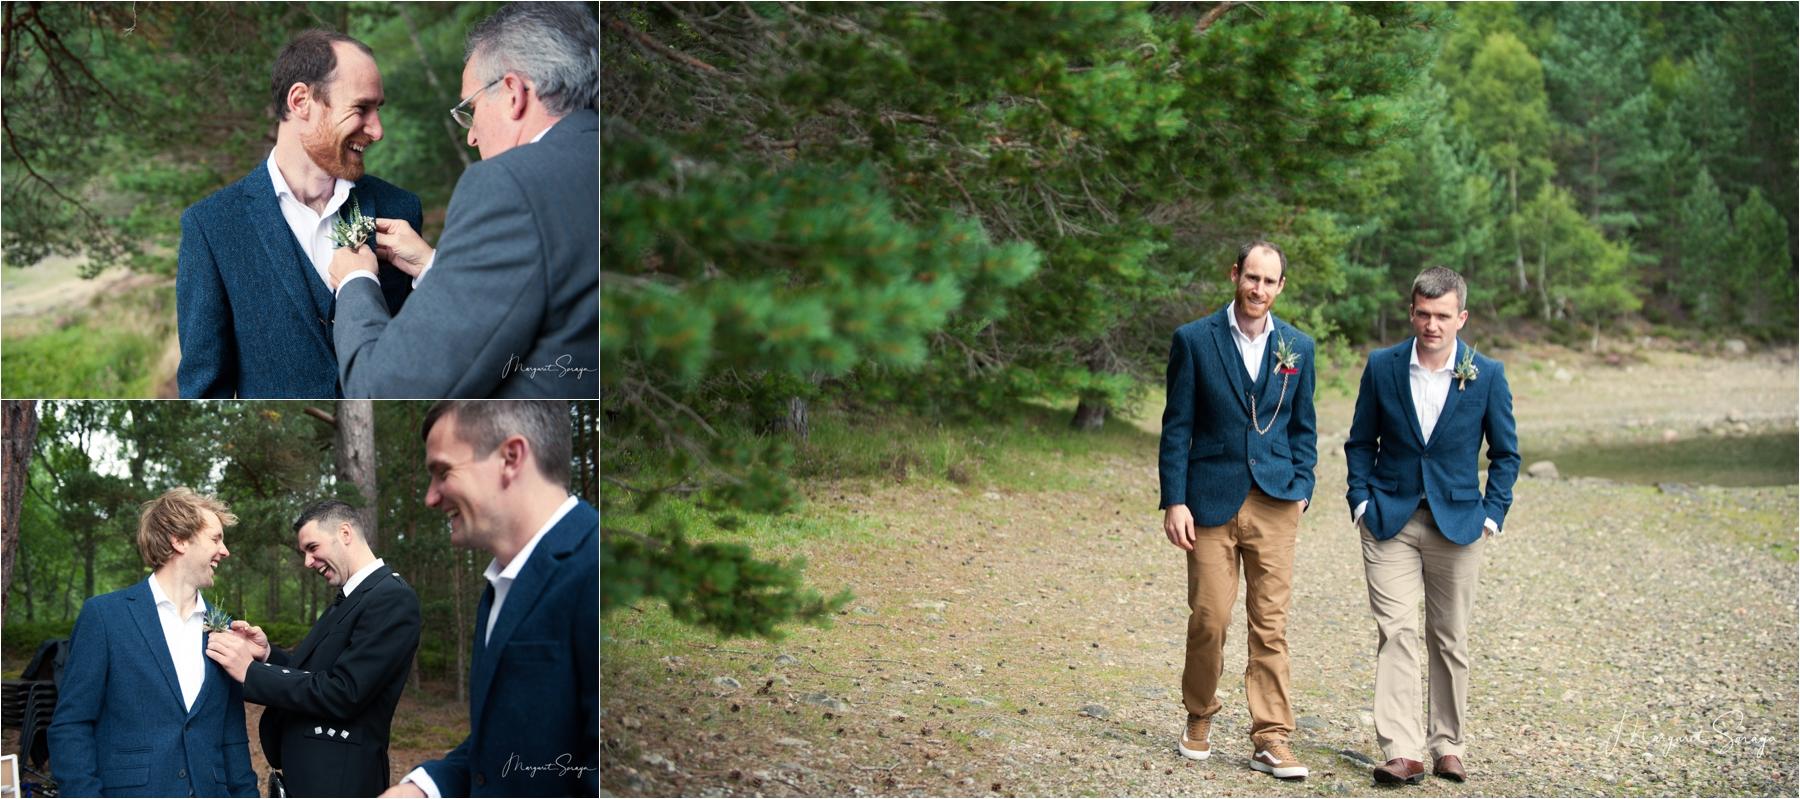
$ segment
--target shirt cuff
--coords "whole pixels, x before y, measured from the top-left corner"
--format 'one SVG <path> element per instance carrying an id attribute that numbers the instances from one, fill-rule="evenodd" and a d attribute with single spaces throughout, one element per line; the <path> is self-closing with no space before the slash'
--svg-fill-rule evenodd
<path id="1" fill-rule="evenodd" d="M 442 795 L 429 773 L 420 766 L 406 775 L 400 782 L 413 782 L 432 799 L 442 799 Z"/>
<path id="2" fill-rule="evenodd" d="M 420 270 L 419 274 L 413 278 L 411 284 L 414 289 L 417 288 L 431 267 L 435 260 L 435 250 L 433 250 Z"/>
<path id="3" fill-rule="evenodd" d="M 353 271 L 341 281 L 334 296 L 341 293 L 344 287 L 348 285 L 351 281 L 360 277 L 364 277 L 379 282 L 376 274 L 367 270 L 358 269 Z"/>
<path id="4" fill-rule="evenodd" d="M 1365 500 L 1359 503 L 1353 511 L 1353 518 L 1352 522 L 1353 526 L 1359 523 L 1368 505 L 1369 501 Z"/>
<path id="5" fill-rule="evenodd" d="M 1486 518 L 1484 521 L 1484 528 L 1489 531 L 1497 535 L 1501 532 L 1498 525 L 1492 518 Z"/>

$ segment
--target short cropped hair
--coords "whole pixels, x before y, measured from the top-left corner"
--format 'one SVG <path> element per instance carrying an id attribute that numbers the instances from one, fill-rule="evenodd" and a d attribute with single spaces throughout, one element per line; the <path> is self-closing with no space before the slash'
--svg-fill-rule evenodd
<path id="1" fill-rule="evenodd" d="M 306 524 L 317 521 L 321 530 L 329 529 L 334 532 L 339 524 L 348 523 L 360 539 L 365 534 L 355 508 L 347 503 L 336 499 L 319 499 L 309 504 L 303 509 L 293 525 L 293 531 L 296 535 Z"/>
<path id="2" fill-rule="evenodd" d="M 316 28 L 302 31 L 294 36 L 283 48 L 278 55 L 273 68 L 271 81 L 272 103 L 276 118 L 283 121 L 287 119 L 287 94 L 293 83 L 305 83 L 322 104 L 330 105 L 328 82 L 338 64 L 334 44 L 340 42 L 352 44 L 373 58 L 373 52 L 367 45 L 348 35 L 329 30 Z"/>
<path id="3" fill-rule="evenodd" d="M 136 543 L 140 554 L 145 563 L 153 569 L 159 568 L 175 556 L 174 541 L 190 541 L 205 525 L 204 511 L 217 515 L 222 527 L 234 526 L 238 520 L 222 502 L 211 496 L 200 494 L 186 487 L 177 487 L 141 505 Z"/>
<path id="4" fill-rule="evenodd" d="M 458 436 L 469 442 L 478 457 L 491 453 L 508 437 L 517 433 L 528 441 L 537 460 L 540 472 L 548 481 L 566 487 L 571 479 L 572 431 L 569 406 L 565 401 L 439 401 L 430 408 L 421 426 L 421 440 L 426 439 L 435 423 L 445 415 L 453 415 Z"/>
<path id="5" fill-rule="evenodd" d="M 1281 272 L 1279 278 L 1284 280 L 1288 264 L 1285 254 L 1279 246 L 1269 241 L 1262 239 L 1256 239 L 1246 243 L 1241 246 L 1233 267 L 1241 271 L 1249 255 L 1258 248 L 1268 249 L 1276 254 L 1280 264 Z"/>
<path id="6" fill-rule="evenodd" d="M 1458 309 L 1459 313 L 1466 310 L 1468 297 L 1465 280 L 1455 271 L 1442 266 L 1434 266 L 1422 271 L 1413 281 L 1410 299 L 1414 305 L 1420 296 L 1433 300 L 1454 291 L 1459 301 Z"/>

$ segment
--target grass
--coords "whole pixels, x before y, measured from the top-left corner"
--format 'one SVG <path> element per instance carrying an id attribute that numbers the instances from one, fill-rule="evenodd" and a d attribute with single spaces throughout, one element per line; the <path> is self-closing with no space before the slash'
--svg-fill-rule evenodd
<path id="1" fill-rule="evenodd" d="M 0 369 L 8 396 L 52 397 L 154 397 L 167 376 L 160 374 L 162 356 L 175 332 L 175 300 L 172 282 L 136 287 L 96 297 L 89 307 L 36 319 L 32 323 L 8 325 Z"/>
<path id="2" fill-rule="evenodd" d="M 905 414 L 852 418 L 843 413 L 829 410 L 815 414 L 809 441 L 800 448 L 796 472 L 802 478 L 872 478 L 903 482 L 917 479 L 991 488 L 1037 491 L 1080 488 L 1092 478 L 1088 463 L 1110 456 L 1136 459 L 1148 440 L 1153 447 L 1155 436 L 1112 414 L 1099 432 L 1080 432 L 1069 428 L 1075 403 L 1019 403 L 990 418 L 951 425 Z"/>

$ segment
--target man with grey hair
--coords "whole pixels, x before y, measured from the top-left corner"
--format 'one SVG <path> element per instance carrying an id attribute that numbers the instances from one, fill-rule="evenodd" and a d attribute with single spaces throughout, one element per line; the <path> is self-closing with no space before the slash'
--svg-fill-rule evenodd
<path id="1" fill-rule="evenodd" d="M 411 771 L 386 796 L 595 796 L 599 794 L 598 516 L 596 508 L 570 493 L 571 423 L 566 402 L 438 402 L 421 424 L 430 483 L 424 501 L 447 514 L 451 544 L 492 554 L 484 577 L 489 583 L 477 606 L 469 675 L 470 733 L 454 750 Z"/>
<path id="2" fill-rule="evenodd" d="M 502 8 L 470 32 L 462 78 L 463 101 L 450 111 L 484 159 L 463 174 L 450 201 L 440 248 L 431 248 L 404 219 L 377 218 L 375 248 L 340 249 L 330 267 L 337 293 L 334 335 L 344 396 L 414 397 L 593 398 L 598 392 L 598 22 L 589 5 L 572 3 L 515 3 Z M 372 281 L 377 254 L 417 278 L 415 292 L 400 312 L 392 314 Z"/>
<path id="3" fill-rule="evenodd" d="M 1347 498 L 1360 539 L 1371 611 L 1378 629 L 1373 723 L 1384 763 L 1372 771 L 1377 784 L 1413 784 L 1423 779 L 1430 756 L 1434 775 L 1460 783 L 1468 778 L 1464 764 L 1470 657 L 1467 632 L 1487 538 L 1499 534 L 1509 508 L 1520 461 L 1510 393 L 1501 362 L 1479 354 L 1456 337 L 1468 319 L 1466 282 L 1450 268 L 1432 267 L 1413 282 L 1410 318 L 1416 337 L 1372 354 L 1364 371 L 1345 450 L 1348 469 Z M 1425 604 L 1425 638 L 1429 664 L 1429 726 L 1420 723 L 1419 603 Z M 1489 463 L 1485 492 L 1480 485 L 1480 449 L 1485 438 Z"/>

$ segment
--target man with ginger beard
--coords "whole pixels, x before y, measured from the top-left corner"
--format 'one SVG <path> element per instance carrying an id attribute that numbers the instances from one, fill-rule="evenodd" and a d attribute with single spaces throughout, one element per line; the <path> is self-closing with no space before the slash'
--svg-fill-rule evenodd
<path id="1" fill-rule="evenodd" d="M 1289 662 L 1286 629 L 1299 522 L 1315 487 L 1314 341 L 1271 311 L 1285 284 L 1288 261 L 1277 244 L 1260 240 L 1243 245 L 1228 272 L 1235 298 L 1223 309 L 1179 328 L 1172 339 L 1159 458 L 1160 492 L 1166 538 L 1185 553 L 1188 618 L 1182 688 L 1186 718 L 1176 750 L 1187 759 L 1209 759 L 1215 715 L 1223 708 L 1218 689 L 1224 663 L 1223 650 L 1241 572 L 1245 586 L 1248 655 L 1244 677 L 1251 768 L 1281 779 L 1304 779 L 1310 772 L 1288 745 L 1296 726 L 1289 690 Z"/>
<path id="2" fill-rule="evenodd" d="M 326 280 L 335 245 L 331 237 L 336 223 L 358 211 L 367 218 L 397 217 L 421 224 L 421 206 L 417 196 L 364 173 L 365 150 L 383 138 L 379 110 L 385 100 L 379 70 L 368 47 L 351 37 L 317 28 L 298 33 L 279 53 L 272 72 L 271 101 L 277 124 L 276 143 L 268 158 L 242 179 L 193 205 L 182 215 L 177 288 L 177 308 L 181 358 L 177 379 L 182 398 L 329 398 L 341 395 L 333 338 L 334 296 Z M 390 265 L 380 265 L 377 278 L 387 304 L 398 307 L 411 292 L 412 279 Z"/>

